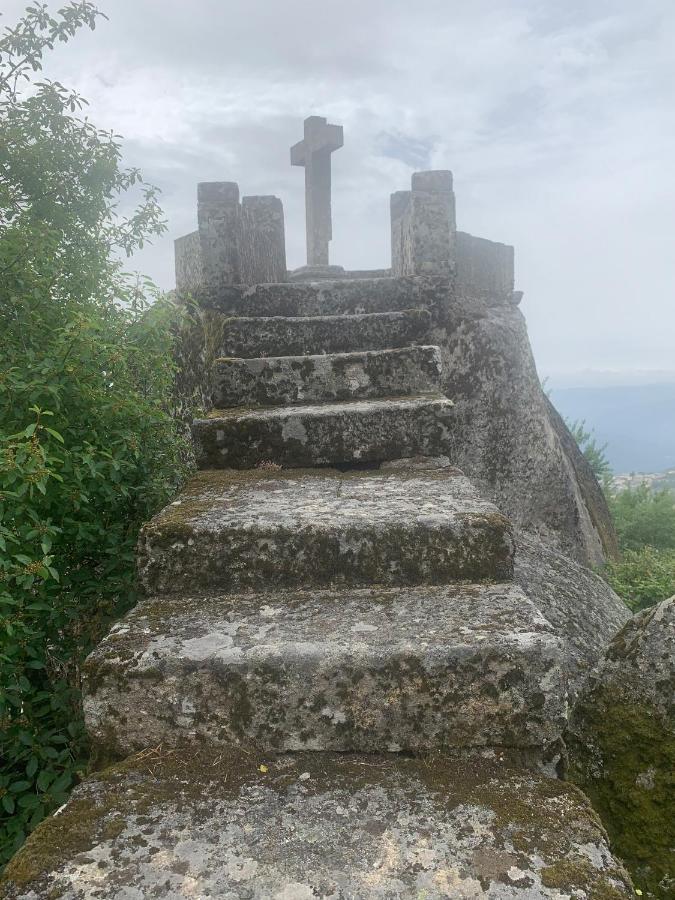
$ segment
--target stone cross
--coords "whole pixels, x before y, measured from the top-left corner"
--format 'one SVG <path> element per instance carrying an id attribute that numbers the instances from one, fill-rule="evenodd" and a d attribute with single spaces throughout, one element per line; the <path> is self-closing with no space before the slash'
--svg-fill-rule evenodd
<path id="1" fill-rule="evenodd" d="M 305 193 L 307 249 L 307 265 L 312 266 L 327 266 L 329 262 L 329 243 L 332 237 L 331 210 L 331 153 L 343 146 L 343 126 L 328 124 L 326 118 L 318 116 L 310 116 L 304 120 L 304 139 L 291 147 L 291 164 L 305 167 Z"/>

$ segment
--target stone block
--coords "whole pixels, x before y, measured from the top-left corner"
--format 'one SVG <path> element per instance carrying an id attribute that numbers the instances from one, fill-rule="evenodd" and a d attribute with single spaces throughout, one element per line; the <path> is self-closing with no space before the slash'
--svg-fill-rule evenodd
<path id="1" fill-rule="evenodd" d="M 491 503 L 482 500 L 469 481 L 452 470 L 408 471 L 279 470 L 271 467 L 242 471 L 203 471 L 192 478 L 178 498 L 143 527 L 139 541 L 139 576 L 145 591 L 248 590 L 338 586 L 444 584 L 456 581 L 502 581 L 512 578 L 514 550 L 510 524 Z"/>
<path id="2" fill-rule="evenodd" d="M 240 275 L 242 284 L 276 283 L 285 281 L 287 277 L 283 204 L 276 196 L 252 196 L 242 198 L 241 211 L 240 259 Z"/>
<path id="3" fill-rule="evenodd" d="M 260 752 L 210 752 L 194 747 L 179 752 L 153 748 L 78 785 L 64 809 L 40 824 L 1 878 L 0 891 L 6 900 L 31 900 L 59 896 L 68 900 L 139 898 L 249 898 L 253 900 L 307 900 L 353 898 L 360 900 L 559 900 L 570 897 L 621 900 L 635 896 L 629 877 L 609 848 L 607 837 L 586 798 L 573 786 L 492 758 L 420 759 L 367 755 L 308 753 L 276 756 Z"/>
<path id="4" fill-rule="evenodd" d="M 200 469 L 216 468 L 248 469 L 269 461 L 291 468 L 354 463 L 371 463 L 406 456 L 439 456 L 447 445 L 451 426 L 452 401 L 438 394 L 407 398 L 356 400 L 259 409 L 255 408 L 214 410 L 208 417 L 194 420 L 192 431 L 197 463 Z"/>
<path id="5" fill-rule="evenodd" d="M 240 219 L 239 189 L 237 184 L 232 182 L 208 182 L 198 184 L 198 227 L 205 287 L 209 290 L 216 290 L 225 285 L 238 283 L 240 279 L 239 236 L 241 224 Z"/>
<path id="6" fill-rule="evenodd" d="M 497 299 L 503 302 L 511 302 L 514 290 L 514 248 L 508 245 L 491 241 L 458 231 L 456 249 L 456 290 L 465 297 L 478 298 Z"/>
<path id="7" fill-rule="evenodd" d="M 438 587 L 284 592 L 269 594 L 148 598 L 126 616 L 87 660 L 84 676 L 84 706 L 87 729 L 94 744 L 124 755 L 152 746 L 176 746 L 191 740 L 203 745 L 241 745 L 276 751 L 416 752 L 485 747 L 527 749 L 542 752 L 559 741 L 567 717 L 562 647 L 549 625 L 520 589 L 509 584 Z"/>
<path id="8" fill-rule="evenodd" d="M 437 278 L 400 278 L 346 279 L 278 284 L 237 285 L 229 286 L 214 294 L 204 294 L 200 299 L 203 306 L 217 310 L 229 316 L 314 316 L 396 312 L 417 308 L 426 308 L 435 305 L 439 299 Z"/>
<path id="9" fill-rule="evenodd" d="M 428 310 L 413 309 L 392 313 L 378 313 L 359 315 L 296 317 L 248 317 L 228 318 L 224 325 L 222 338 L 217 351 L 218 356 L 247 358 L 345 352 L 364 350 L 398 348 L 424 339 L 431 325 L 431 318 Z"/>
<path id="10" fill-rule="evenodd" d="M 441 363 L 439 349 L 429 345 L 387 350 L 305 356 L 291 356 L 250 359 L 229 358 L 216 360 L 214 367 L 215 385 L 211 406 L 217 408 L 240 406 L 272 406 L 290 404 L 370 399 L 380 397 L 402 397 L 431 391 L 440 392 Z"/>
<path id="11" fill-rule="evenodd" d="M 453 193 L 453 176 L 451 171 L 447 170 L 431 170 L 414 173 L 411 177 L 411 188 L 413 192 L 417 191 L 437 193 Z"/>
<path id="12" fill-rule="evenodd" d="M 174 240 L 176 290 L 179 295 L 197 295 L 204 286 L 203 262 L 199 237 L 200 232 L 196 231 Z"/>
<path id="13" fill-rule="evenodd" d="M 418 275 L 434 276 L 449 280 L 455 270 L 455 202 L 452 187 L 452 174 L 446 171 L 416 172 L 412 177 L 412 191 L 394 193 L 391 197 L 391 225 L 392 271 L 393 276 Z"/>

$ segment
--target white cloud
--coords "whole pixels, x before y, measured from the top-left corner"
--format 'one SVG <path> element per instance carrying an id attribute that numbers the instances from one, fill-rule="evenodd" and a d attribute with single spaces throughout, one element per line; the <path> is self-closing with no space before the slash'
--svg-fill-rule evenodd
<path id="1" fill-rule="evenodd" d="M 290 265 L 304 262 L 302 174 L 289 166 L 288 147 L 301 136 L 302 118 L 315 112 L 345 125 L 345 147 L 334 155 L 334 260 L 352 268 L 387 265 L 389 192 L 406 187 L 413 167 L 423 165 L 454 170 L 460 225 L 469 231 L 515 244 L 518 280 L 540 370 L 673 368 L 675 255 L 672 248 L 675 136 L 672 88 L 675 72 L 675 6 L 668 0 L 607 0 L 558 2 L 554 0 L 417 0 L 323 0 L 249 0 L 174 2 L 111 0 L 101 4 L 112 20 L 55 52 L 47 73 L 79 88 L 90 100 L 93 120 L 125 135 L 127 159 L 162 187 L 172 238 L 194 227 L 196 183 L 202 180 L 237 180 L 243 193 L 277 193 L 285 204 Z M 165 239 L 139 256 L 136 262 L 164 286 L 172 285 L 172 239 Z M 15 19 L 23 4 L 9 0 L 6 22 Z"/>

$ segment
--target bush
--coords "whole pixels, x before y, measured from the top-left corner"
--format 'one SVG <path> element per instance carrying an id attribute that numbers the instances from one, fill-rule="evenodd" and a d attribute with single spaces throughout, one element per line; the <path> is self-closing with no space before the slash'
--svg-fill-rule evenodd
<path id="1" fill-rule="evenodd" d="M 626 550 L 619 561 L 610 561 L 602 573 L 610 585 L 634 613 L 675 595 L 675 550 L 659 550 L 648 546 L 637 550 Z"/>
<path id="2" fill-rule="evenodd" d="M 155 189 L 143 182 L 138 171 L 120 169 L 120 146 L 113 134 L 99 131 L 79 116 L 83 101 L 54 82 L 33 80 L 45 49 L 70 38 L 82 25 L 94 28 L 99 14 L 90 2 L 71 3 L 52 18 L 43 6 L 29 6 L 23 19 L 0 39 L 0 453 L 0 864 L 8 859 L 43 816 L 62 803 L 86 762 L 86 743 L 79 706 L 80 663 L 111 621 L 135 601 L 134 550 L 139 526 L 174 492 L 183 474 L 181 441 L 167 407 L 173 378 L 171 326 L 177 311 L 148 284 L 123 273 L 119 252 L 128 254 L 164 229 Z M 137 209 L 127 219 L 117 215 L 117 200 L 134 187 L 141 191 Z"/>
<path id="3" fill-rule="evenodd" d="M 632 488 L 627 488 L 608 494 L 608 501 L 615 525 L 621 549 L 628 550 L 639 550 L 647 545 L 662 550 L 675 549 L 675 497 L 669 490 L 653 491 L 647 484 Z"/>

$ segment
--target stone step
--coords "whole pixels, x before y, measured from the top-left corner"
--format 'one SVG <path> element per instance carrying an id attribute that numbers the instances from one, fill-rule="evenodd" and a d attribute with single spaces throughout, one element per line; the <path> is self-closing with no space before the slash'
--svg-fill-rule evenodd
<path id="1" fill-rule="evenodd" d="M 251 468 L 266 461 L 293 468 L 356 462 L 376 462 L 408 456 L 439 456 L 448 445 L 452 402 L 441 395 L 424 395 L 419 397 L 373 400 L 357 400 L 300 406 L 273 407 L 264 409 L 240 408 L 213 411 L 207 418 L 194 420 L 192 429 L 197 463 L 200 468 Z"/>
<path id="2" fill-rule="evenodd" d="M 264 406 L 363 399 L 412 395 L 430 391 L 440 392 L 441 360 L 439 348 L 431 346 L 417 346 L 398 349 L 308 356 L 271 357 L 252 359 L 216 359 L 213 406 L 217 408 L 243 406 Z"/>
<path id="3" fill-rule="evenodd" d="M 210 752 L 193 747 L 180 752 L 155 748 L 83 781 L 60 812 L 41 823 L 1 876 L 0 894 L 9 900 L 61 897 L 71 900 L 140 900 L 144 898 L 248 898 L 254 900 L 397 900 L 561 900 L 565 898 L 632 898 L 636 895 L 624 868 L 611 854 L 605 832 L 584 794 L 569 784 L 493 758 L 429 759 L 310 753 L 271 757 L 260 753 Z"/>
<path id="4" fill-rule="evenodd" d="M 438 301 L 439 279 L 420 277 L 390 278 L 343 279 L 312 282 L 222 286 L 217 293 L 200 297 L 201 305 L 231 316 L 322 316 L 402 311 L 414 308 L 434 308 Z"/>
<path id="5" fill-rule="evenodd" d="M 543 752 L 559 740 L 567 717 L 562 648 L 551 627 L 518 587 L 509 584 L 284 592 L 270 594 L 162 596 L 147 599 L 128 614 L 89 657 L 85 668 L 84 703 L 86 726 L 94 745 L 125 755 L 150 746 L 174 746 L 186 743 L 254 746 L 260 750 L 291 751 L 414 752 L 482 747 L 533 749 Z"/>
<path id="6" fill-rule="evenodd" d="M 217 470 L 200 472 L 189 481 L 180 496 L 143 527 L 139 541 L 139 574 L 146 592 L 169 591 L 184 593 L 205 589 L 240 591 L 326 586 L 445 584 L 454 581 L 503 581 L 512 578 L 514 549 L 510 523 L 492 504 L 482 499 L 468 480 L 453 468 L 428 470 L 413 469 L 350 471 L 261 468 L 243 471 Z"/>
<path id="7" fill-rule="evenodd" d="M 235 317 L 226 319 L 217 355 L 221 357 L 254 358 L 264 356 L 286 356 L 388 349 L 406 346 L 417 341 L 423 342 L 431 326 L 430 312 L 423 309 L 409 309 L 404 311 L 354 315 L 295 317 Z"/>

